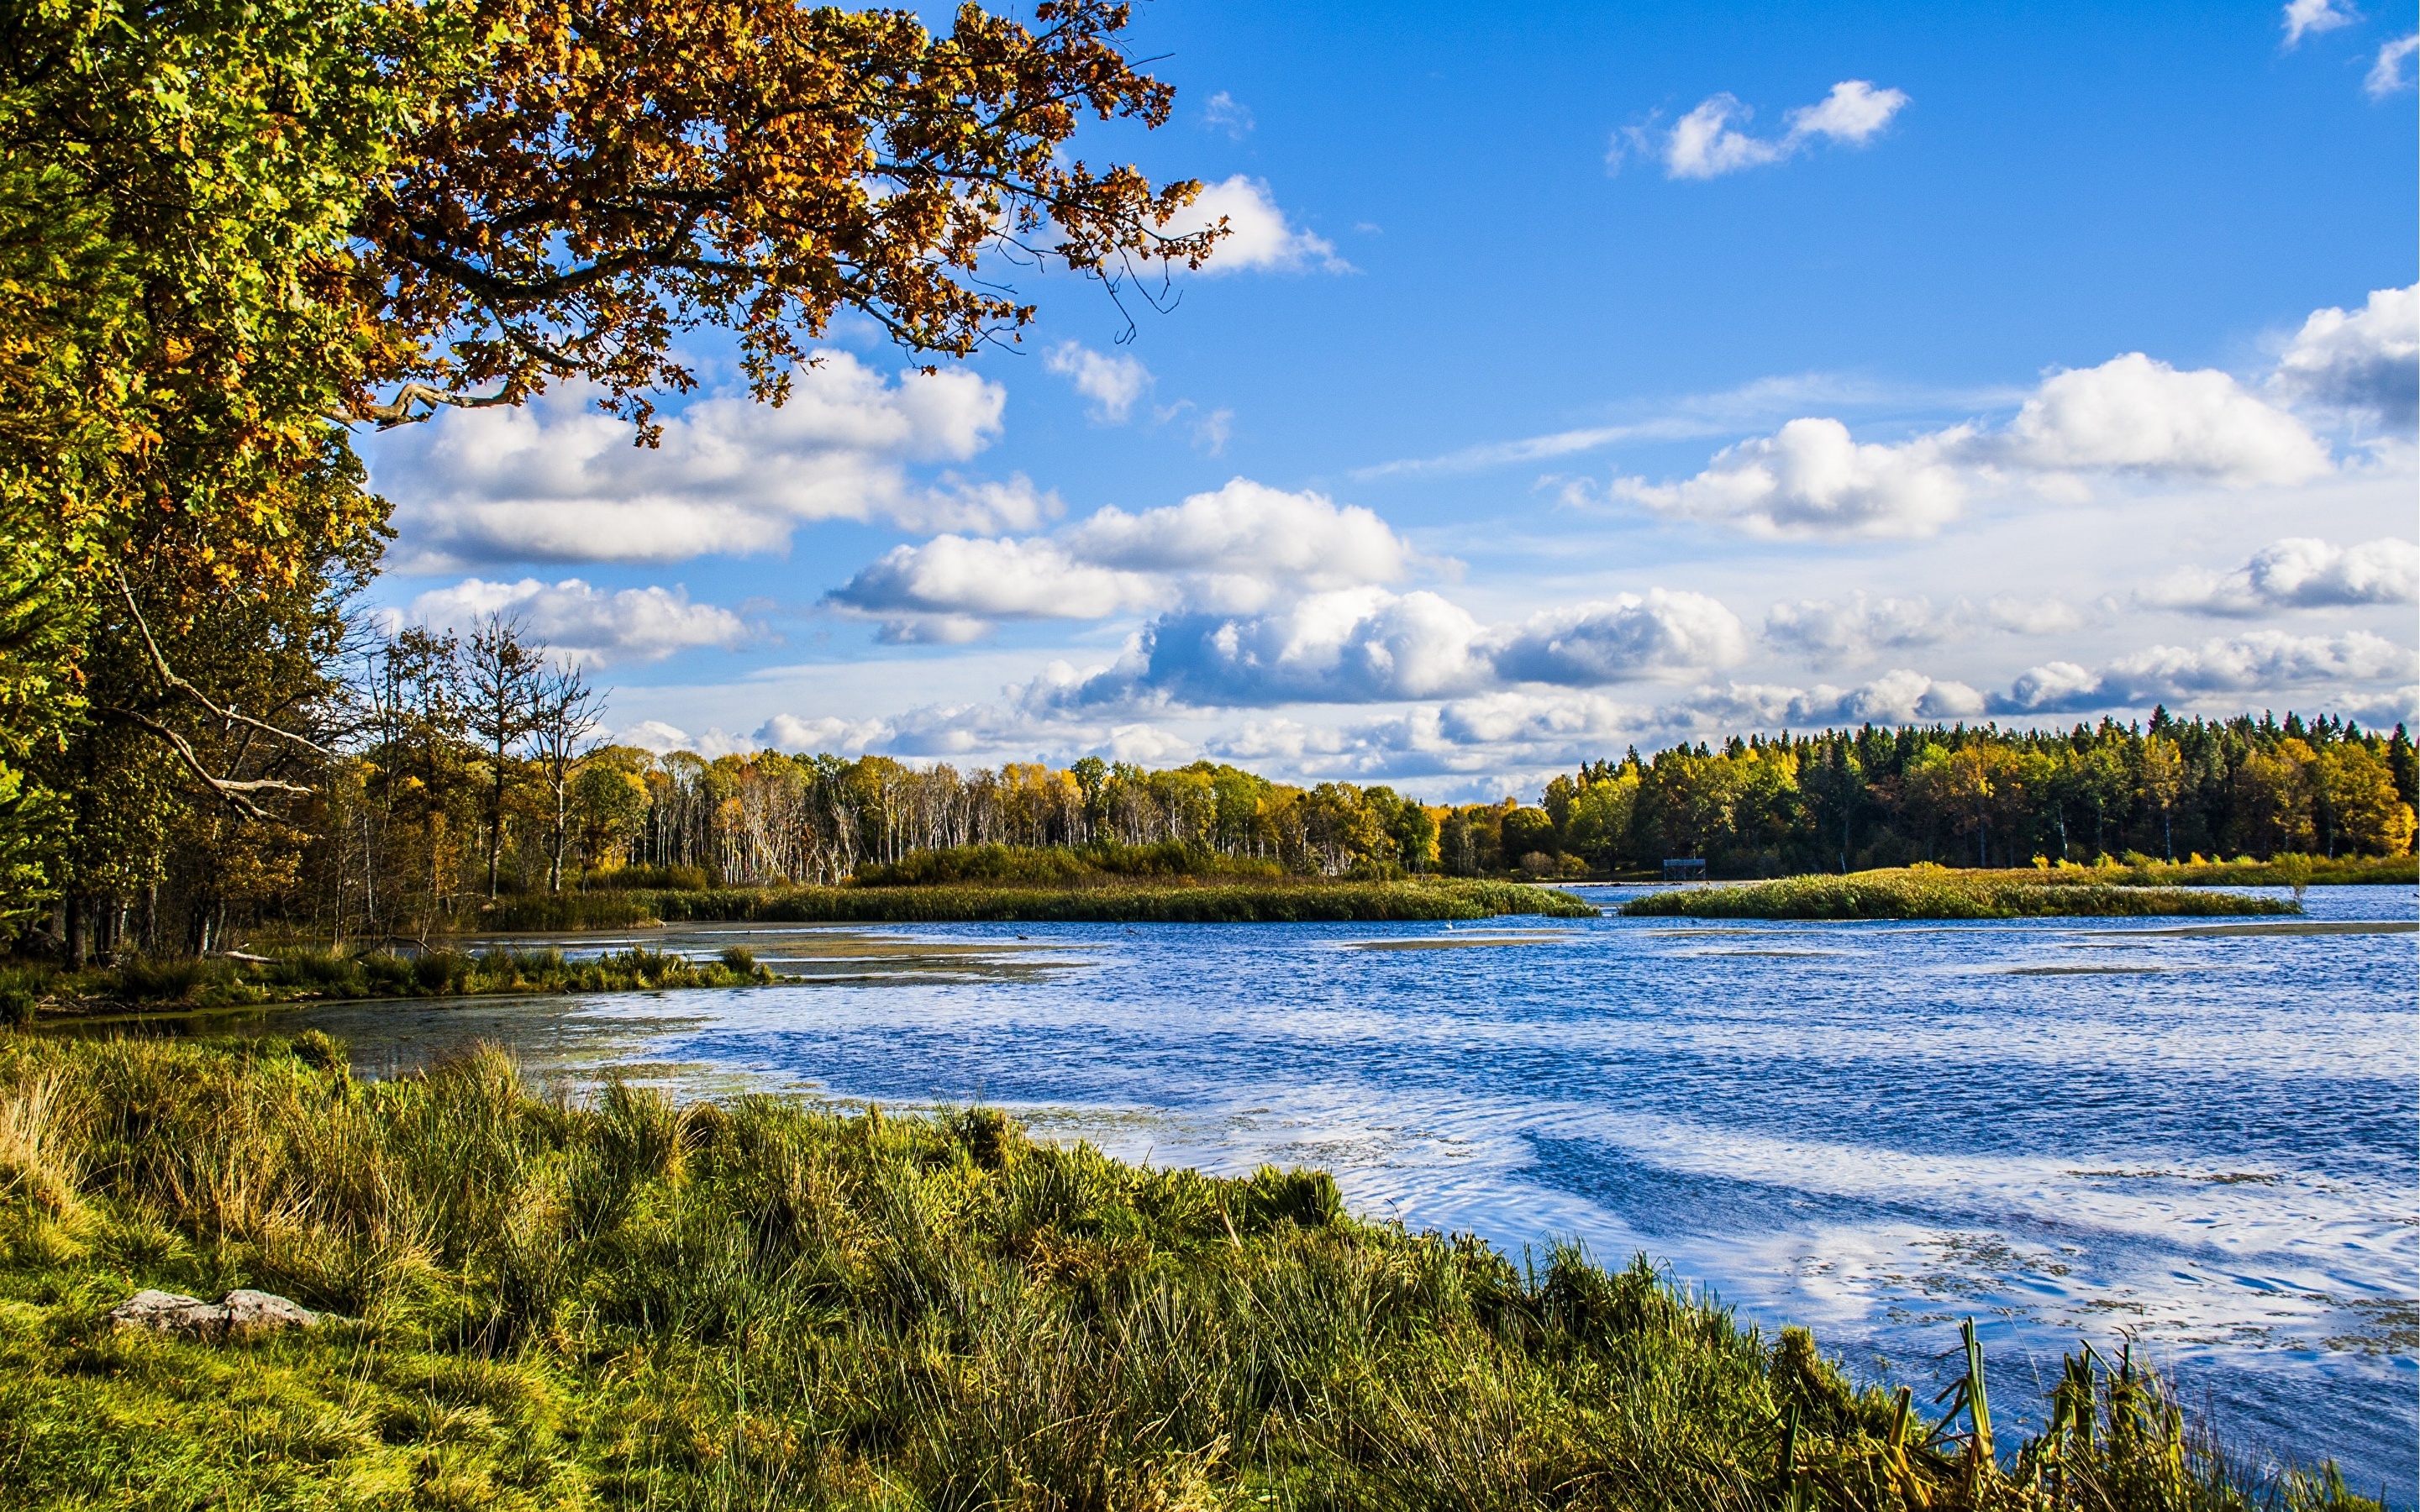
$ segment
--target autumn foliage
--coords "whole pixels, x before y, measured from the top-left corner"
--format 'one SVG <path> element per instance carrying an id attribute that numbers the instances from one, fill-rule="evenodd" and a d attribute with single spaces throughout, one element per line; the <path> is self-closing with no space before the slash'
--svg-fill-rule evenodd
<path id="1" fill-rule="evenodd" d="M 0 9 L 0 935 L 49 908 L 70 955 L 81 954 L 96 909 L 119 923 L 180 865 L 268 887 L 299 875 L 295 800 L 329 790 L 328 752 L 359 733 L 338 674 L 349 600 L 375 573 L 389 528 L 351 446 L 350 426 L 423 420 L 440 407 L 520 403 L 553 382 L 580 381 L 652 439 L 652 394 L 695 384 L 678 344 L 703 330 L 734 343 L 754 395 L 778 404 L 811 344 L 843 310 L 875 320 L 912 353 L 954 357 L 1015 333 L 1035 312 L 1001 282 L 1020 265 L 1075 270 L 1126 291 L 1154 271 L 1201 263 L 1223 230 L 1180 218 L 1198 189 L 1076 159 L 1069 142 L 1085 120 L 1165 121 L 1171 96 L 1120 51 L 1124 7 L 1047 0 L 1026 24 L 966 6 L 942 36 L 903 12 L 805 8 L 773 0 L 35 0 Z"/>
<path id="2" fill-rule="evenodd" d="M 734 332 L 755 396 L 779 402 L 791 366 L 842 309 L 874 318 L 906 349 L 960 357 L 1028 322 L 1035 311 L 978 272 L 1003 257 L 1119 278 L 1158 265 L 1200 266 L 1219 235 L 1217 227 L 1170 228 L 1200 187 L 1190 180 L 1156 188 L 1134 167 L 1094 168 L 1061 154 L 1084 117 L 1164 122 L 1172 91 L 1131 68 L 1115 41 L 1127 8 L 1068 0 L 1038 6 L 1036 29 L 963 5 L 948 36 L 933 36 L 909 13 L 802 8 L 784 1 L 481 0 L 467 22 L 480 39 L 445 80 L 360 221 L 365 294 L 399 359 L 381 374 L 435 386 L 390 400 L 380 418 L 399 421 L 442 399 L 516 402 L 552 381 L 579 377 L 603 387 L 610 405 L 647 421 L 652 391 L 690 389 L 696 378 L 672 344 L 701 325 Z"/>

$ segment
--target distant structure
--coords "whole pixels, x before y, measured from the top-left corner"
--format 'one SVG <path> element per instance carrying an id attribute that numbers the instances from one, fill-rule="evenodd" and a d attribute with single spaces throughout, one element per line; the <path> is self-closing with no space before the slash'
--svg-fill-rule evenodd
<path id="1" fill-rule="evenodd" d="M 1705 880 L 1707 862 L 1701 858 L 1666 858 L 1662 864 L 1663 880 L 1669 882 L 1698 882 Z"/>

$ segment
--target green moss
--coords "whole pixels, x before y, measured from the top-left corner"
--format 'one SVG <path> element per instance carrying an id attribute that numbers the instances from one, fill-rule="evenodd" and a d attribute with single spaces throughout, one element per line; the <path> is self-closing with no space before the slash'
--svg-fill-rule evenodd
<path id="1" fill-rule="evenodd" d="M 995 1112 L 930 1119 L 834 1117 L 773 1098 L 678 1109 L 652 1092 L 616 1086 L 588 1107 L 532 1098 L 492 1051 L 399 1082 L 356 1085 L 338 1063 L 263 1045 L 0 1039 L 0 1507 L 704 1507 L 1111 1509 L 1807 1507 L 2238 1512 L 2367 1507 L 2324 1476 L 2252 1482 L 2183 1429 L 2154 1381 L 2084 1374 L 2087 1435 L 2073 1421 L 1988 1468 L 1964 1462 L 1955 1423 L 1909 1422 L 1886 1391 L 1852 1382 L 1796 1330 L 1774 1346 L 1643 1259 L 1608 1273 L 1568 1245 L 1528 1273 L 1480 1243 L 1351 1219 L 1323 1174 L 1271 1171 L 1231 1181 L 1032 1142 Z M 143 1285 L 206 1294 L 251 1284 L 353 1318 L 306 1332 L 215 1345 L 109 1333 L 102 1313 Z"/>

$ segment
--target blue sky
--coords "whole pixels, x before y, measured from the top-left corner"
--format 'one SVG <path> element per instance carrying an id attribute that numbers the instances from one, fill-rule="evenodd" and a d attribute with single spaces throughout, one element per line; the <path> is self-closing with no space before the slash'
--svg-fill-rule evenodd
<path id="1" fill-rule="evenodd" d="M 452 415 L 365 446 L 401 531 L 380 599 L 406 616 L 458 624 L 503 606 L 588 662 L 629 738 L 716 751 L 765 744 L 982 763 L 1101 752 L 1160 764 L 1208 755 L 1287 776 L 1386 780 L 1432 797 L 1493 796 L 1629 744 L 1869 717 L 2057 721 L 2171 709 L 2329 708 L 2391 723 L 2415 702 L 2413 392 L 2420 384 L 2412 6 L 2279 5 L 2054 8 L 1290 6 L 1158 0 L 1137 7 L 1133 50 L 1180 91 L 1169 127 L 1079 135 L 1078 154 L 1203 179 L 1238 234 L 1165 314 L 1125 303 L 1070 277 L 1023 277 L 1043 316 L 1020 346 L 921 379 L 866 327 L 841 328 L 801 402 L 770 415 L 728 393 L 700 395 L 654 455 L 564 393 L 522 414 Z"/>

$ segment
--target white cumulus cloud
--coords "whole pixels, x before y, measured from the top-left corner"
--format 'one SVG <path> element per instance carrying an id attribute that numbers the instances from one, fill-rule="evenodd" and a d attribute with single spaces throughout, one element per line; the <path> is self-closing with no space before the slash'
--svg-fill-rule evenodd
<path id="1" fill-rule="evenodd" d="M 1110 505 L 1047 538 L 972 539 L 954 534 L 894 548 L 828 596 L 844 612 L 884 619 L 893 640 L 964 640 L 969 634 L 932 632 L 926 622 L 939 622 L 945 632 L 972 631 L 1000 620 L 1094 619 L 1144 610 L 1257 611 L 1282 598 L 1402 579 L 1413 562 L 1412 548 L 1373 512 L 1311 492 L 1287 492 L 1238 477 L 1218 490 L 1190 496 L 1176 505 L 1131 513 Z"/>
<path id="2" fill-rule="evenodd" d="M 1775 436 L 1745 440 L 1718 453 L 1702 473 L 1676 484 L 1651 485 L 1638 478 L 1617 479 L 1612 492 L 1680 517 L 1733 522 L 1756 533 L 1773 535 L 1819 534 L 1904 536 L 1931 534 L 1960 513 L 1969 484 L 1958 462 L 1974 432 L 1963 426 L 1898 443 L 1858 443 L 1841 422 L 1825 417 L 1789 421 Z"/>
<path id="3" fill-rule="evenodd" d="M 1766 614 L 1762 636 L 1769 644 L 1820 666 L 1868 659 L 1881 650 L 1934 645 L 1964 635 L 1969 627 L 1957 610 L 1939 609 L 1926 596 L 1871 598 L 1860 590 L 1842 600 L 1802 600 L 1774 604 Z"/>
<path id="4" fill-rule="evenodd" d="M 1205 187 L 1196 202 L 1168 225 L 1171 233 L 1197 230 L 1225 221 L 1228 233 L 1216 246 L 1202 271 L 1214 274 L 1246 271 L 1304 271 L 1352 272 L 1353 267 L 1338 255 L 1333 243 L 1292 224 L 1264 181 L 1239 174 Z"/>
<path id="5" fill-rule="evenodd" d="M 1168 614 L 1145 628 L 1122 662 L 1067 691 L 1065 701 L 1078 705 L 1171 702 L 1198 706 L 1262 706 L 1293 702 L 1365 702 L 1445 696 L 1485 687 L 1492 671 L 1478 645 L 1483 628 L 1467 611 L 1429 591 L 1398 594 L 1375 586 L 1312 594 L 1265 614 L 1240 616 L 1200 613 Z"/>
<path id="6" fill-rule="evenodd" d="M 1519 624 L 1499 628 L 1489 636 L 1484 646 L 1499 678 L 1507 681 L 1587 686 L 1624 681 L 1651 672 L 1732 666 L 1747 656 L 1746 635 L 1738 617 L 1721 602 L 1702 594 L 1658 589 L 1642 595 L 1624 594 L 1616 598 L 1543 611 Z"/>
<path id="7" fill-rule="evenodd" d="M 1731 610 L 1705 595 L 1660 590 L 1539 612 L 1527 619 L 1489 626 L 1436 593 L 1365 587 L 1312 594 L 1261 614 L 1175 613 L 1147 625 L 1119 663 L 1054 695 L 1068 705 L 1172 703 L 1199 707 L 1258 707 L 1295 702 L 1374 702 L 1474 695 L 1522 683 L 1587 687 L 1672 675 L 1734 664 L 1746 655 L 1746 633 Z"/>
<path id="8" fill-rule="evenodd" d="M 1823 102 L 1792 111 L 1787 117 L 1790 126 L 1789 140 L 1804 140 L 1818 137 L 1860 147 L 1884 129 L 1908 100 L 1906 93 L 1894 88 L 1877 89 L 1868 81 L 1852 80 L 1837 83 Z"/>
<path id="9" fill-rule="evenodd" d="M 2340 548 L 2319 538 L 2289 536 L 2260 549 L 2241 568 L 2223 574 L 2190 568 L 2180 569 L 2146 587 L 2136 595 L 2143 604 L 2213 615 L 2254 616 L 2286 609 L 2420 603 L 2420 543 L 2392 536 Z"/>
<path id="10" fill-rule="evenodd" d="M 910 464 L 965 462 L 1000 434 L 1005 390 L 965 370 L 888 377 L 845 352 L 828 350 L 797 376 L 791 399 L 778 409 L 739 396 L 701 399 L 667 420 L 659 448 L 633 447 L 631 426 L 594 409 L 591 392 L 568 387 L 520 408 L 442 412 L 434 422 L 383 438 L 373 451 L 374 483 L 396 502 L 402 569 L 421 572 L 490 561 L 665 562 L 709 554 L 780 551 L 799 525 L 823 519 L 887 520 L 907 529 L 1033 529 L 1051 502 L 1026 485 L 920 486 L 909 480 Z"/>
<path id="11" fill-rule="evenodd" d="M 2211 481 L 2232 486 L 2302 482 L 2326 473 L 2332 466 L 2326 449 L 2296 418 L 2265 403 L 2223 371 L 2182 371 L 2134 352 L 2090 368 L 2064 371 L 2047 378 L 2001 436 L 1977 442 L 1985 458 L 2032 472 L 2133 471 Z"/>
<path id="12" fill-rule="evenodd" d="M 1990 701 L 1994 712 L 2027 714 L 2098 710 L 2316 687 L 2351 694 L 2363 684 L 2411 680 L 2420 660 L 2412 651 L 2373 634 L 2358 631 L 2334 636 L 2300 636 L 2262 629 L 2233 638 L 2211 639 L 2195 647 L 2158 645 L 2116 659 L 2097 671 L 2069 661 L 2055 661 L 2028 670 L 2014 680 L 2009 695 Z"/>
<path id="13" fill-rule="evenodd" d="M 896 736 L 896 727 L 892 721 L 879 718 L 854 720 L 831 717 L 808 718 L 782 713 L 768 719 L 753 733 L 752 739 L 759 748 L 801 753 L 833 753 L 857 756 L 883 747 Z"/>
<path id="14" fill-rule="evenodd" d="M 1705 179 L 1749 168 L 1780 162 L 1823 141 L 1861 147 L 1870 142 L 1908 102 L 1909 96 L 1895 88 L 1876 89 L 1869 81 L 1850 80 L 1836 84 L 1823 101 L 1786 113 L 1787 131 L 1778 137 L 1758 137 L 1742 129 L 1753 118 L 1753 109 L 1727 92 L 1705 99 L 1661 134 L 1642 126 L 1618 133 L 1607 156 L 1607 167 L 1615 171 L 1633 150 L 1661 162 L 1668 177 Z"/>
<path id="15" fill-rule="evenodd" d="M 2305 481 L 2332 470 L 2328 449 L 2298 420 L 2216 370 L 2180 371 L 2137 353 L 2123 355 L 2095 367 L 2060 372 L 2045 379 L 2005 428 L 1994 431 L 1965 424 L 1896 442 L 1859 442 L 1838 419 L 1803 418 L 1718 453 L 1701 473 L 1677 483 L 1654 485 L 1638 478 L 1616 479 L 1611 492 L 1682 517 L 1726 521 L 1764 535 L 1921 536 L 1937 532 L 1978 488 L 2020 484 L 2054 496 L 2074 497 L 2095 474 L 2206 481 L 2237 487 Z"/>
<path id="16" fill-rule="evenodd" d="M 473 577 L 453 586 L 423 593 L 411 603 L 409 618 L 422 624 L 465 631 L 495 614 L 518 619 L 527 633 L 568 663 L 599 666 L 659 660 L 679 651 L 703 647 L 733 647 L 747 639 L 748 627 L 737 614 L 717 606 L 690 602 L 685 588 L 653 586 L 607 592 L 574 577 L 550 584 L 533 578 L 512 582 L 484 580 Z"/>
<path id="17" fill-rule="evenodd" d="M 1163 579 L 1148 575 L 1120 571 L 1079 560 L 1059 542 L 1044 539 L 994 539 L 943 535 L 918 546 L 899 546 L 861 571 L 832 595 L 835 604 L 874 615 L 959 616 L 975 625 L 1002 619 L 1099 618 L 1158 605 L 1170 590 Z"/>
<path id="18" fill-rule="evenodd" d="M 1079 394 L 1090 400 L 1093 416 L 1104 424 L 1124 424 L 1136 403 L 1152 386 L 1155 379 L 1143 363 L 1130 355 L 1098 353 L 1072 341 L 1060 344 L 1046 356 L 1045 364 L 1050 373 L 1069 378 Z"/>
<path id="19" fill-rule="evenodd" d="M 2420 284 L 2401 288 L 2371 291 L 2365 307 L 2350 312 L 2333 306 L 2314 312 L 2288 344 L 2278 363 L 2277 382 L 2292 397 L 2329 408 L 2370 412 L 2390 426 L 2408 432 L 2420 424 Z"/>
<path id="20" fill-rule="evenodd" d="M 1841 724 L 1898 724 L 1966 718 L 1984 710 L 1985 696 L 1964 683 L 1933 678 L 1908 669 L 1895 669 L 1865 683 L 1846 687 L 1821 683 L 1810 688 L 1760 684 L 1700 687 L 1688 700 L 1660 709 L 1655 722 L 1662 728 L 1718 733 Z"/>
<path id="21" fill-rule="evenodd" d="M 712 760 L 727 755 L 743 754 L 754 748 L 752 742 L 715 727 L 694 736 L 680 728 L 658 719 L 645 719 L 614 732 L 608 736 L 610 743 L 639 748 L 661 755 L 683 750 Z"/>
<path id="22" fill-rule="evenodd" d="M 1288 582 L 1317 588 L 1394 580 L 1409 570 L 1413 550 L 1376 514 L 1361 506 L 1340 506 L 1317 492 L 1288 492 L 1238 477 L 1216 491 L 1189 496 L 1178 505 L 1129 514 L 1111 505 L 1070 528 L 1064 536 L 1072 550 L 1088 560 L 1124 568 L 1192 577 L 1200 599 L 1235 608 L 1252 608 Z"/>

